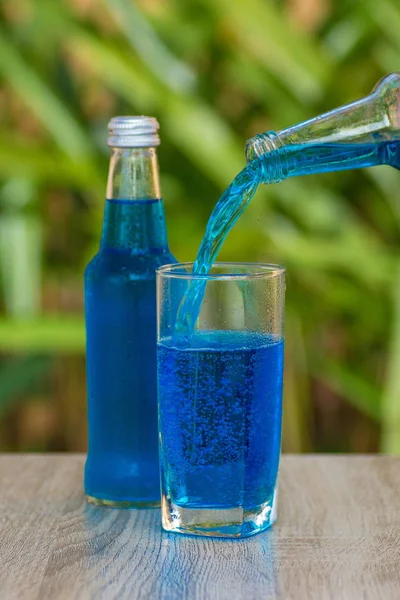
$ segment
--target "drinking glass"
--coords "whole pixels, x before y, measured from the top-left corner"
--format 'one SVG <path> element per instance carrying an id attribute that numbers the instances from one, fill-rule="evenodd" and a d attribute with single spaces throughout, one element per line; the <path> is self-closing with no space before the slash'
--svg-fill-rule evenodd
<path id="1" fill-rule="evenodd" d="M 160 457 L 163 529 L 188 534 L 227 537 L 247 537 L 268 528 L 276 519 L 277 484 L 281 439 L 283 368 L 284 343 L 283 338 L 285 271 L 283 267 L 269 264 L 231 263 L 215 263 L 207 275 L 192 274 L 193 263 L 162 266 L 157 273 L 158 321 L 158 388 Z M 192 311 L 190 319 L 186 313 Z"/>

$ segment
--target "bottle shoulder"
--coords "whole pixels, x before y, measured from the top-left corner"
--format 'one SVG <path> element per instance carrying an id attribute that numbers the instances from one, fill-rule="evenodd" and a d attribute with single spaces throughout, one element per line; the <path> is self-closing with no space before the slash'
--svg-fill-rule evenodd
<path id="1" fill-rule="evenodd" d="M 88 264 L 85 270 L 85 280 L 118 276 L 126 279 L 139 278 L 151 279 L 155 277 L 155 272 L 159 266 L 166 264 L 178 262 L 168 250 L 140 254 L 142 253 L 105 249 L 100 249 Z"/>

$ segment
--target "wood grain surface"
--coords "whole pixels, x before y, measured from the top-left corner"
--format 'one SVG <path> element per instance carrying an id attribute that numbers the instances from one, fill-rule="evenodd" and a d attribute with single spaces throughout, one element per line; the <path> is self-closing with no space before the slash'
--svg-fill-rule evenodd
<path id="1" fill-rule="evenodd" d="M 242 541 L 215 540 L 161 533 L 159 510 L 116 510 L 85 505 L 82 487 L 84 455 L 1 455 L 0 460 L 0 599 L 5 600 L 61 600 L 65 599 L 128 600 L 235 600 L 240 599 L 325 600 L 400 600 L 400 459 L 392 457 L 306 456 L 284 456 L 281 467 L 278 523 L 269 531 Z"/>

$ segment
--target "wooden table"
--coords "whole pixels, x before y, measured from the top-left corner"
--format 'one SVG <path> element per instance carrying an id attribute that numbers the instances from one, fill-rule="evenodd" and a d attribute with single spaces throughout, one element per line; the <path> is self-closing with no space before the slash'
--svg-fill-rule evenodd
<path id="1" fill-rule="evenodd" d="M 278 522 L 271 531 L 240 541 L 216 540 L 161 533 L 159 510 L 136 511 L 105 509 L 85 505 L 82 489 L 83 455 L 1 455 L 0 460 L 0 599 L 5 600 L 101 599 L 136 600 L 235 600 L 240 599 L 329 600 L 400 600 L 400 458 L 341 456 L 283 456 L 280 478 L 280 506 Z"/>

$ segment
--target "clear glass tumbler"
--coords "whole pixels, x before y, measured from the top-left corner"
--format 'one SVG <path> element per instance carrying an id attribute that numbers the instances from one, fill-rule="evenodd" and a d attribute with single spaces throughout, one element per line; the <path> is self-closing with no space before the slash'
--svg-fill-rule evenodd
<path id="1" fill-rule="evenodd" d="M 227 537 L 247 537 L 268 528 L 276 519 L 277 480 L 281 441 L 283 368 L 284 344 L 283 338 L 285 269 L 277 265 L 233 263 L 216 263 L 207 275 L 192 275 L 192 263 L 161 266 L 157 273 L 158 303 L 158 384 L 160 459 L 162 496 L 162 525 L 165 530 L 188 534 Z M 189 306 L 199 312 L 198 319 L 186 319 Z M 184 324 L 195 321 L 193 329 Z"/>

